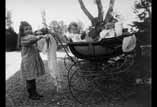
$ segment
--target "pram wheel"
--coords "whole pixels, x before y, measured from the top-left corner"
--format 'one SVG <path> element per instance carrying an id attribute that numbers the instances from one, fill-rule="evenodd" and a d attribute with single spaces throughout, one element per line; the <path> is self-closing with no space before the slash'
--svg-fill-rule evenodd
<path id="1" fill-rule="evenodd" d="M 134 57 L 135 56 L 127 54 L 129 55 L 122 55 L 119 59 L 115 59 L 110 62 L 111 60 L 110 61 L 105 63 L 95 62 L 96 63 L 85 61 L 79 62 L 71 67 L 69 75 L 69 89 L 72 95 L 75 100 L 82 104 L 95 104 L 103 101 L 114 100 L 121 100 L 126 95 L 123 93 L 126 89 L 124 85 L 125 84 L 123 79 L 119 76 L 125 72 L 129 71 L 129 69 L 132 65 L 134 61 Z M 129 93 L 131 92 L 127 92 L 125 93 Z"/>
<path id="2" fill-rule="evenodd" d="M 78 65 L 76 66 L 78 67 L 71 75 L 69 79 L 69 89 L 74 99 L 78 102 L 82 104 L 95 104 L 100 102 L 103 101 L 104 97 L 101 91 L 102 90 L 100 90 L 95 86 L 94 81 L 95 76 L 96 78 L 95 73 L 97 72 L 90 70 L 91 71 L 84 70 L 79 67 L 78 66 Z"/>

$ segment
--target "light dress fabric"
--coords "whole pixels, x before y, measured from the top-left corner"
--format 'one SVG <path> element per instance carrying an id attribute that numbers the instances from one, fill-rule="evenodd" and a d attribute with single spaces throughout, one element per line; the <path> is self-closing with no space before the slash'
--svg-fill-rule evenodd
<path id="1" fill-rule="evenodd" d="M 56 41 L 52 35 L 47 35 L 49 40 L 48 41 L 44 38 L 39 41 L 38 42 L 38 46 L 39 46 L 38 48 L 45 54 L 47 54 L 48 62 L 48 71 L 53 79 L 54 79 L 54 85 L 58 87 L 61 87 L 58 83 L 61 81 L 60 70 L 57 63 L 57 55 L 56 57 L 57 46 Z"/>
<path id="2" fill-rule="evenodd" d="M 99 40 L 101 40 L 105 38 L 110 38 L 115 37 L 115 30 L 113 29 L 109 29 L 107 30 L 105 29 L 101 31 L 99 35 L 100 35 L 100 36 Z"/>
<path id="3" fill-rule="evenodd" d="M 27 35 L 29 36 L 22 37 L 21 40 L 21 57 L 22 55 L 21 67 L 22 75 L 25 80 L 29 80 L 36 79 L 36 78 L 45 74 L 45 71 L 44 64 L 40 56 L 39 51 L 37 47 L 36 41 L 37 43 L 37 38 L 33 35 Z"/>
<path id="4" fill-rule="evenodd" d="M 122 51 L 125 52 L 129 52 L 133 50 L 134 48 L 135 50 L 136 44 L 136 36 L 135 35 L 131 35 L 133 36 L 126 37 L 123 39 L 122 46 Z"/>
<path id="5" fill-rule="evenodd" d="M 122 22 L 119 22 L 115 23 L 115 30 L 116 36 L 121 36 L 123 32 L 123 23 Z"/>
<path id="6" fill-rule="evenodd" d="M 73 42 L 79 42 L 83 41 L 81 38 L 81 34 L 68 33 L 66 33 L 67 38 L 71 39 Z"/>

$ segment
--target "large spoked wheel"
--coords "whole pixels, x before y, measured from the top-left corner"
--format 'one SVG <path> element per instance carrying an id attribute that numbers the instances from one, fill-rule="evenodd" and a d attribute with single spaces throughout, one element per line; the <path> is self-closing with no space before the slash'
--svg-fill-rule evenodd
<path id="1" fill-rule="evenodd" d="M 77 68 L 74 71 L 70 76 L 69 81 L 69 89 L 74 99 L 78 102 L 82 104 L 95 104 L 102 101 L 104 97 L 102 94 L 101 90 L 98 89 L 94 83 L 95 74 L 94 73 L 92 70 L 88 71 L 87 69 L 85 70 L 82 69 L 76 65 Z"/>
<path id="2" fill-rule="evenodd" d="M 129 70 L 129 68 L 133 65 L 134 61 L 134 56 L 132 55 L 124 55 L 119 59 L 111 62 L 103 63 L 88 63 L 81 61 L 71 66 L 69 74 L 69 89 L 72 95 L 75 100 L 82 104 L 95 104 L 103 101 L 117 101 L 125 99 L 128 96 L 132 94 L 133 90 L 128 90 L 130 89 L 123 84 L 125 84 L 123 79 L 122 79 L 120 75 Z"/>

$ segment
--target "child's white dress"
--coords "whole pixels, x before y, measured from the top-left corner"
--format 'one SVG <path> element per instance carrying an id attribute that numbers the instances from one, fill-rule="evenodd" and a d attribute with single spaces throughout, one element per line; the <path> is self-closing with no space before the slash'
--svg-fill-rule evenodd
<path id="1" fill-rule="evenodd" d="M 99 40 L 106 38 L 110 38 L 115 37 L 115 33 L 114 29 L 109 29 L 107 30 L 105 29 L 100 32 L 100 36 Z"/>
<path id="2" fill-rule="evenodd" d="M 67 38 L 71 39 L 73 42 L 78 42 L 82 41 L 81 38 L 81 34 L 68 33 L 66 34 Z"/>

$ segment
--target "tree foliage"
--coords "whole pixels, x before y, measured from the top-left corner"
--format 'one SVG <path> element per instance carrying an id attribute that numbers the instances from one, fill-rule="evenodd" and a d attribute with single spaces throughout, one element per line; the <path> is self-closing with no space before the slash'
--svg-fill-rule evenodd
<path id="1" fill-rule="evenodd" d="M 151 8 L 152 0 L 137 0 L 135 3 L 135 11 L 134 11 L 137 16 L 139 20 L 140 21 L 135 21 L 133 27 L 137 28 L 138 30 L 137 36 L 140 41 L 141 44 L 150 44 L 151 42 L 151 23 L 152 15 Z"/>
<path id="2" fill-rule="evenodd" d="M 7 10 L 6 17 L 5 21 L 6 19 L 6 28 L 8 28 L 12 27 L 12 22 L 13 24 L 11 17 L 12 19 L 12 15 L 10 10 Z"/>
<path id="3" fill-rule="evenodd" d="M 17 40 L 18 36 L 16 32 L 10 27 L 11 28 L 6 29 L 5 33 L 6 37 L 6 51 L 12 51 L 17 50 Z"/>
<path id="4" fill-rule="evenodd" d="M 7 10 L 7 14 L 5 15 L 7 15 L 5 20 L 6 22 L 5 36 L 6 40 L 6 51 L 12 51 L 17 50 L 17 40 L 18 36 L 16 32 L 14 30 L 12 26 L 12 22 L 13 24 L 11 17 L 12 19 L 11 11 Z"/>

